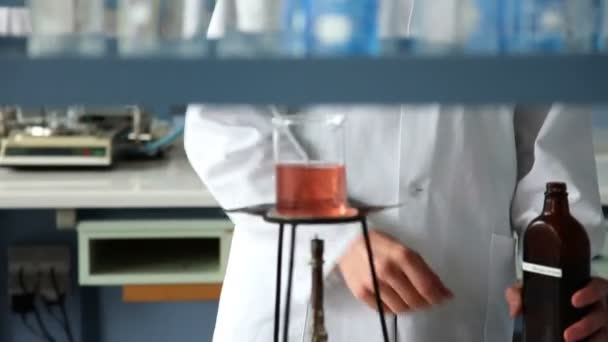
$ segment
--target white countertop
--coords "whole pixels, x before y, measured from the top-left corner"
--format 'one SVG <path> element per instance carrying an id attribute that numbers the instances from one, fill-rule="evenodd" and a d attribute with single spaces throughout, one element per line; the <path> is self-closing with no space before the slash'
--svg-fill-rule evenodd
<path id="1" fill-rule="evenodd" d="M 18 170 L 0 167 L 0 209 L 37 208 L 61 209 L 96 208 L 159 208 L 182 207 L 218 207 L 217 203 L 193 171 L 181 147 L 172 151 L 167 159 L 143 162 L 120 162 L 112 169 L 65 171 L 56 170 L 54 171 Z M 603 204 L 608 205 L 608 130 L 603 131 L 594 131 L 595 148 L 601 199 Z"/>
<path id="2" fill-rule="evenodd" d="M 51 171 L 23 170 L 0 168 L 0 209 L 31 208 L 66 209 L 91 208 L 161 208 L 180 207 L 218 207 L 217 203 L 190 167 L 182 148 L 175 148 L 165 160 L 134 162 L 118 162 L 114 169 L 65 171 L 55 170 Z"/>

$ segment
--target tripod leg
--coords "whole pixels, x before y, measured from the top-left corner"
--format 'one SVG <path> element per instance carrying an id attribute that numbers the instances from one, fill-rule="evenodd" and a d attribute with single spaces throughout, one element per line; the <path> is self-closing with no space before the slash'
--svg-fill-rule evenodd
<path id="1" fill-rule="evenodd" d="M 382 329 L 383 341 L 385 342 L 389 342 L 388 331 L 386 323 L 384 311 L 381 299 L 378 281 L 374 264 L 373 260 L 373 256 L 367 223 L 366 217 L 361 220 L 361 221 L 364 238 L 369 261 L 374 291 L 376 303 L 378 310 Z"/>
<path id="2" fill-rule="evenodd" d="M 286 299 L 285 316 L 284 321 L 283 342 L 288 342 L 289 331 L 290 315 L 291 294 L 293 277 L 294 259 L 296 244 L 296 234 L 297 224 L 292 224 L 290 252 L 289 261 L 288 278 Z"/>
<path id="3" fill-rule="evenodd" d="M 277 257 L 276 280 L 275 297 L 275 302 L 274 325 L 274 342 L 279 342 L 280 317 L 281 303 L 281 288 L 282 258 L 283 245 L 284 225 L 280 223 L 279 230 L 278 242 Z"/>

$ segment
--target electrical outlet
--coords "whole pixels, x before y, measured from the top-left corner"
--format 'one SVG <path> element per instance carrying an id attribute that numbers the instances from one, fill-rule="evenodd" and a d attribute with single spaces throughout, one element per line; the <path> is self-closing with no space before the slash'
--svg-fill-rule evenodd
<path id="1" fill-rule="evenodd" d="M 56 287 L 51 276 L 51 270 L 54 270 L 57 286 L 60 293 L 68 293 L 70 289 L 70 251 L 68 247 L 56 246 L 26 246 L 22 247 L 11 247 L 8 251 L 8 290 L 9 298 L 29 292 L 36 292 L 48 300 L 53 300 L 57 299 L 57 294 Z"/>

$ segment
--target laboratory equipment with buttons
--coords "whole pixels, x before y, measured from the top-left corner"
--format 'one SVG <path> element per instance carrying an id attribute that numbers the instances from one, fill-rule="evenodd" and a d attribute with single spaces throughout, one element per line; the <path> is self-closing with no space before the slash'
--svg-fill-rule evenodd
<path id="1" fill-rule="evenodd" d="M 145 146 L 166 136 L 170 128 L 168 123 L 153 118 L 149 113 L 138 107 L 111 108 L 99 109 L 75 106 L 65 109 L 43 109 L 29 114 L 17 107 L 6 107 L 0 111 L 0 165 L 18 167 L 107 167 L 113 165 L 116 161 L 137 155 L 144 155 Z M 151 158 L 162 154 L 163 149 L 158 149 L 152 153 Z"/>

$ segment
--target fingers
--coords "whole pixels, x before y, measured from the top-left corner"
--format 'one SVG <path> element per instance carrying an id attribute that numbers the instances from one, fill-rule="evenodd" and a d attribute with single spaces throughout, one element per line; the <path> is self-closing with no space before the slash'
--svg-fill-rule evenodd
<path id="1" fill-rule="evenodd" d="M 522 300 L 522 284 L 517 284 L 505 290 L 505 297 L 509 307 L 510 316 L 514 318 L 522 314 L 523 305 Z"/>
<path id="2" fill-rule="evenodd" d="M 408 305 L 392 287 L 382 283 L 379 285 L 380 289 L 381 301 L 386 305 L 391 313 L 400 313 L 410 310 Z M 374 295 L 372 290 L 371 294 Z"/>
<path id="3" fill-rule="evenodd" d="M 408 249 L 390 237 L 376 232 L 371 232 L 370 237 L 373 247 L 376 252 L 374 256 L 374 264 L 380 288 L 380 296 L 381 304 L 386 312 L 399 313 L 427 308 L 432 305 L 441 303 L 454 295 L 446 288 L 438 277 L 418 254 Z M 361 264 L 367 264 L 368 260 L 367 252 L 362 239 L 354 242 L 339 261 L 339 267 L 346 284 L 356 298 L 377 310 L 372 280 L 369 274 L 369 268 L 362 268 Z"/>
<path id="4" fill-rule="evenodd" d="M 602 279 L 594 278 L 586 287 L 574 294 L 572 298 L 572 304 L 578 308 L 582 308 L 596 303 L 604 300 L 608 295 L 608 282 Z"/>
<path id="5" fill-rule="evenodd" d="M 364 290 L 366 291 L 362 294 L 357 296 L 357 298 L 365 303 L 371 308 L 377 311 L 379 311 L 374 293 L 372 290 Z M 394 313 L 388 305 L 382 299 L 382 304 L 384 312 L 394 314 Z M 383 294 L 382 288 L 380 291 L 381 295 L 381 300 L 382 298 L 382 292 Z"/>
<path id="6" fill-rule="evenodd" d="M 381 301 L 385 312 L 393 314 L 406 312 L 411 310 L 410 308 L 401 298 L 390 286 L 383 284 L 379 284 Z M 373 288 L 366 290 L 364 290 L 364 294 L 359 299 L 363 300 L 369 306 L 375 310 L 377 310 L 376 298 L 374 293 Z"/>
<path id="7" fill-rule="evenodd" d="M 572 342 L 581 340 L 589 337 L 599 332 L 606 324 L 608 317 L 602 305 L 596 305 L 594 310 L 588 315 L 578 322 L 574 324 L 570 327 L 564 332 L 564 339 L 568 342 Z"/>
<path id="8" fill-rule="evenodd" d="M 608 332 L 607 328 L 604 328 L 594 335 L 591 338 L 589 342 L 604 342 L 608 341 Z"/>
<path id="9" fill-rule="evenodd" d="M 431 303 L 430 303 L 421 296 L 405 274 L 395 267 L 388 275 L 387 273 L 385 280 L 389 286 L 391 286 L 400 297 L 411 309 L 416 310 L 423 309 L 429 307 Z"/>
<path id="10" fill-rule="evenodd" d="M 439 278 L 431 269 L 422 258 L 422 257 L 415 252 L 406 248 L 403 248 L 398 250 L 396 258 L 400 267 L 420 295 L 429 303 L 434 304 L 438 304 L 447 299 L 448 299 L 454 296 L 448 288 L 443 284 Z"/>

